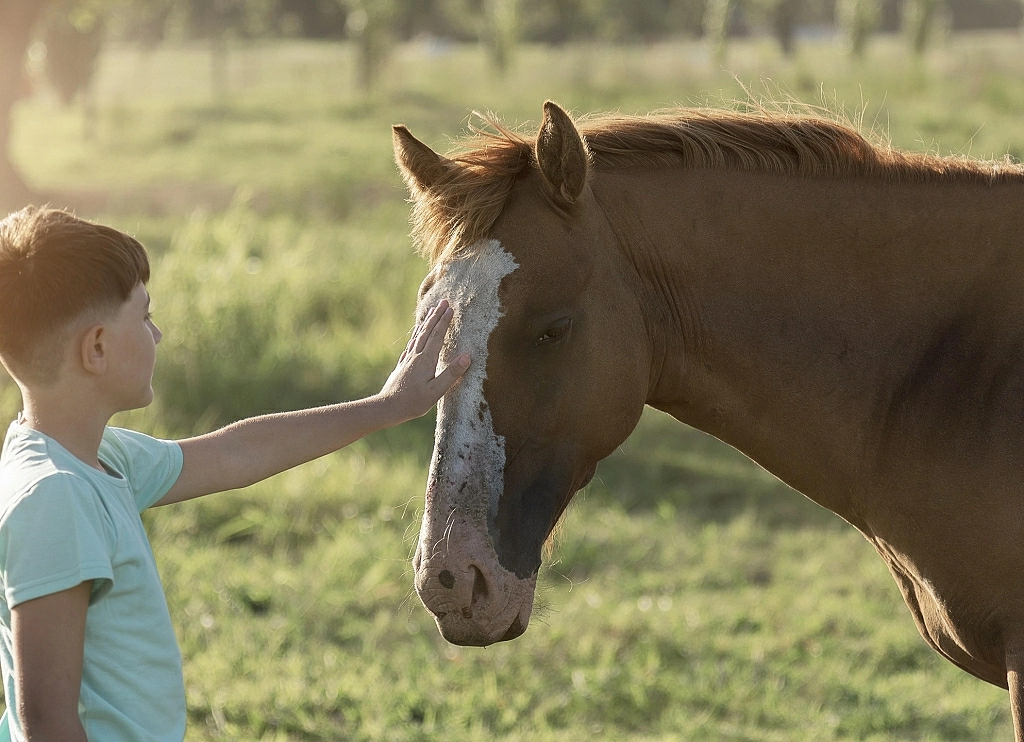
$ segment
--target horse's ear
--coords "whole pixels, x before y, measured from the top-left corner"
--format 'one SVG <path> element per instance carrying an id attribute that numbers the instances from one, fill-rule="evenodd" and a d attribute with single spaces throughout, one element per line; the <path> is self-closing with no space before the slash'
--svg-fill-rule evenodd
<path id="1" fill-rule="evenodd" d="M 449 160 L 439 155 L 428 146 L 414 137 L 404 125 L 394 125 L 393 130 L 393 145 L 396 162 L 407 185 L 411 189 L 427 190 L 445 173 L 451 164 Z"/>
<path id="2" fill-rule="evenodd" d="M 563 206 L 570 206 L 577 201 L 585 186 L 589 164 L 589 154 L 585 142 L 567 113 L 551 100 L 544 103 L 544 115 L 536 145 L 536 155 L 541 173 L 552 197 Z"/>

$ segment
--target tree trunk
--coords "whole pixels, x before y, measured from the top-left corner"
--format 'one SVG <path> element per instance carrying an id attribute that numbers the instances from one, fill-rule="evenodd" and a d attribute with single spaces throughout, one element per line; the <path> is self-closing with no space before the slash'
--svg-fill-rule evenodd
<path id="1" fill-rule="evenodd" d="M 31 38 L 31 32 L 47 0 L 0 0 L 0 217 L 4 216 L 9 210 L 19 208 L 32 200 L 33 195 L 11 163 L 9 154 L 10 122 L 11 111 L 21 92 L 24 72 L 23 59 Z"/>
<path id="2" fill-rule="evenodd" d="M 904 27 L 908 30 L 912 48 L 915 54 L 919 56 L 923 55 L 930 42 L 939 8 L 938 0 L 907 0 L 904 5 Z"/>
<path id="3" fill-rule="evenodd" d="M 772 10 L 771 19 L 774 32 L 785 56 L 792 57 L 795 52 L 795 41 L 794 36 L 796 24 L 800 11 L 801 0 L 778 0 Z"/>
<path id="4" fill-rule="evenodd" d="M 720 66 L 726 63 L 729 23 L 735 0 L 708 0 L 704 17 L 704 31 L 709 44 L 714 62 Z"/>

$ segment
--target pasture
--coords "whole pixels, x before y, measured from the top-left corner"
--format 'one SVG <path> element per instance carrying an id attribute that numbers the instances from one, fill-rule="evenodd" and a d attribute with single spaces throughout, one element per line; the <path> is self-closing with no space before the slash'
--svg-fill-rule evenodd
<path id="1" fill-rule="evenodd" d="M 728 448 L 651 411 L 630 439 L 600 467 L 594 483 L 576 497 L 540 576 L 541 605 L 523 638 L 482 650 L 444 643 L 413 592 L 410 566 L 431 444 L 431 420 L 416 421 L 246 490 L 150 512 L 145 515 L 184 657 L 191 740 L 809 740 L 1003 740 L 1013 737 L 1006 694 L 958 671 L 924 645 L 883 563 L 857 533 Z M 39 94 L 16 109 L 14 157 L 29 182 L 85 214 L 135 234 L 151 248 L 155 321 L 163 330 L 152 407 L 115 421 L 161 435 L 185 436 L 248 415 L 376 392 L 403 346 L 424 264 L 410 249 L 404 191 L 392 162 L 390 124 L 401 122 L 439 151 L 464 129 L 471 109 L 495 110 L 509 123 L 536 122 L 545 97 L 578 112 L 615 109 L 630 113 L 673 105 L 786 96 L 843 110 L 906 149 L 1024 158 L 1024 37 L 993 34 L 957 37 L 919 61 L 896 39 L 875 39 L 865 61 L 853 61 L 831 42 L 805 43 L 794 60 L 783 59 L 769 42 L 753 40 L 732 46 L 726 72 L 695 42 L 636 47 L 521 48 L 509 77 L 495 77 L 478 48 L 416 43 L 397 49 L 380 88 L 367 95 L 356 90 L 350 48 L 310 43 L 259 44 L 231 50 L 227 91 L 213 93 L 205 49 L 109 49 L 101 60 L 92 120 Z M 5 384 L 0 406 L 9 418 L 17 411 L 17 391 Z"/>

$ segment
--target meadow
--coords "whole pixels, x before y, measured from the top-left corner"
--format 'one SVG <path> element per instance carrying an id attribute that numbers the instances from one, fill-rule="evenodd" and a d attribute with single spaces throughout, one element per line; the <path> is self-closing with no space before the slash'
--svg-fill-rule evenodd
<path id="1" fill-rule="evenodd" d="M 1007 694 L 961 673 L 924 645 L 886 568 L 857 532 L 720 443 L 651 410 L 570 509 L 539 579 L 539 605 L 524 637 L 485 649 L 447 645 L 412 591 L 411 566 L 432 439 L 432 420 L 419 420 L 247 489 L 144 514 L 184 656 L 190 740 L 497 740 L 530 742 L 592 740 L 1006 740 L 1012 738 Z M 491 72 L 479 48 L 422 41 L 397 48 L 379 88 L 367 94 L 356 88 L 352 50 L 344 45 L 286 42 L 239 45 L 230 52 L 226 91 L 214 91 L 205 49 L 110 47 L 100 59 L 93 116 L 39 94 L 16 109 L 14 157 L 28 181 L 58 203 L 137 235 L 151 249 L 155 319 L 163 330 L 151 407 L 115 421 L 160 435 L 182 437 L 252 414 L 347 399 L 377 391 L 404 345 L 424 264 L 411 248 L 404 191 L 392 161 L 390 124 L 401 123 L 440 151 L 465 129 L 472 110 L 493 110 L 513 125 L 535 126 L 546 97 L 574 110 L 640 112 L 673 105 L 721 105 L 763 97 L 827 105 L 903 148 L 988 157 L 1024 156 L 1024 38 L 1007 33 L 954 37 L 918 61 L 899 39 L 876 39 L 863 61 L 852 60 L 832 41 L 803 42 L 795 59 L 783 59 L 768 40 L 735 44 L 723 70 L 697 41 L 636 47 L 524 47 L 506 78 Z M 0 384 L 0 408 L 9 419 L 18 410 L 17 390 Z"/>

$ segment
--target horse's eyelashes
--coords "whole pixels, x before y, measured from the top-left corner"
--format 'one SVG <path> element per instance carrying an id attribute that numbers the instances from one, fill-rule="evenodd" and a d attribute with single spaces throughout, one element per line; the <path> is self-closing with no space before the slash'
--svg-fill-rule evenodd
<path id="1" fill-rule="evenodd" d="M 569 329 L 571 322 L 568 318 L 551 326 L 542 334 L 538 340 L 539 343 L 543 343 L 552 342 L 565 336 Z"/>

